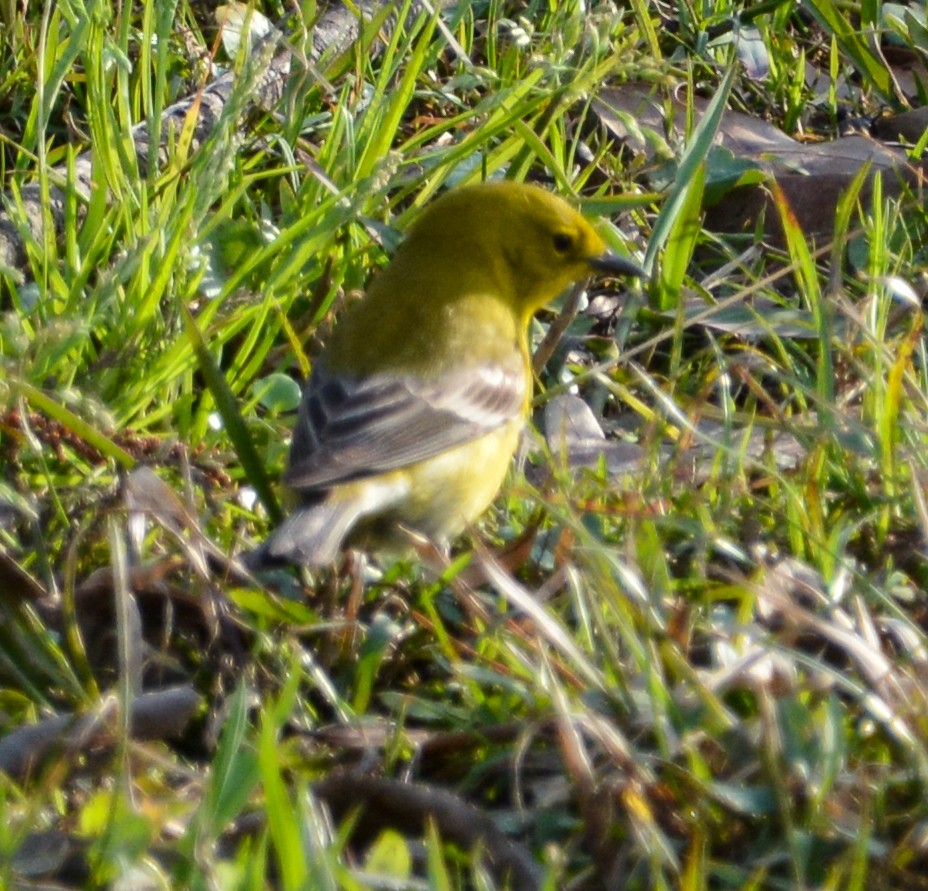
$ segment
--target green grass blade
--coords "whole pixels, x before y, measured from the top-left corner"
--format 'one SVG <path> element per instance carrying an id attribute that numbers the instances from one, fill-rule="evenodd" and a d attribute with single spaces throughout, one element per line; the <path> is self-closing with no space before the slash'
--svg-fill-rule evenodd
<path id="1" fill-rule="evenodd" d="M 186 332 L 197 358 L 198 365 L 218 409 L 231 442 L 247 478 L 264 506 L 272 522 L 279 522 L 283 516 L 269 479 L 252 440 L 235 398 L 223 373 L 213 358 L 196 322 L 186 307 L 182 307 Z"/>

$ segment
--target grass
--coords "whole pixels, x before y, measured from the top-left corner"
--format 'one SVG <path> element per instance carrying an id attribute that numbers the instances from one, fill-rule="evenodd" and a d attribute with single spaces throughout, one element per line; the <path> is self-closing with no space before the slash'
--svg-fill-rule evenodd
<path id="1" fill-rule="evenodd" d="M 363 30 L 356 44 L 300 67 L 310 48 L 310 12 L 267 6 L 296 52 L 284 99 L 275 109 L 243 117 L 260 72 L 241 58 L 233 95 L 207 141 L 195 145 L 191 118 L 173 131 L 156 168 L 136 162 L 129 131 L 203 85 L 216 31 L 200 9 L 186 4 L 1 6 L 0 161 L 13 219 L 25 184 L 63 188 L 63 224 L 27 242 L 28 269 L 4 271 L 0 309 L 0 611 L 0 722 L 5 739 L 51 715 L 103 715 L 95 733 L 49 754 L 30 775 L 0 775 L 0 886 L 27 888 L 44 877 L 66 887 L 329 888 L 850 889 L 923 887 L 928 769 L 925 667 L 928 388 L 922 308 L 904 297 L 920 284 L 927 226 L 918 196 L 849 181 L 828 243 L 812 245 L 771 184 L 783 238 L 757 251 L 758 235 L 718 235 L 703 228 L 704 197 L 715 188 L 712 141 L 726 105 L 770 118 L 792 133 L 838 119 L 898 101 L 892 79 L 866 35 L 876 24 L 919 53 L 918 22 L 878 21 L 867 6 L 856 20 L 826 1 L 751 13 L 756 35 L 733 44 L 735 7 L 726 2 L 669 15 L 655 6 L 508 5 L 495 1 L 449 7 L 439 18 L 406 3 L 396 13 L 400 28 Z M 390 254 L 415 211 L 444 187 L 502 175 L 539 180 L 603 217 L 609 240 L 645 253 L 655 275 L 643 294 L 619 294 L 624 313 L 579 314 L 541 377 L 535 421 L 559 394 L 579 395 L 610 434 L 639 447 L 631 468 L 576 467 L 535 435 L 495 505 L 440 578 L 412 560 L 309 581 L 285 572 L 264 590 L 228 576 L 209 555 L 246 551 L 273 526 L 299 378 L 342 304 Z M 347 767 L 362 771 L 357 798 L 375 795 L 372 778 L 427 784 L 453 793 L 456 817 L 497 827 L 482 845 L 453 844 L 436 823 L 405 837 L 388 805 L 365 846 L 349 841 L 359 814 L 326 810 Z M 715 98 L 699 123 L 691 106 L 686 142 L 646 133 L 659 158 L 615 143 L 590 99 L 631 79 Z M 130 732 L 126 701 L 180 683 L 200 696 L 177 739 Z M 504 878 L 493 843 L 512 838 L 539 864 L 530 885 Z M 747 43 L 768 53 L 771 77 L 752 81 L 734 62 Z M 67 174 L 85 150 L 94 152 L 89 192 Z M 814 97 L 802 79 L 806 61 L 829 83 Z M 35 847 L 69 853 L 40 863 Z"/>

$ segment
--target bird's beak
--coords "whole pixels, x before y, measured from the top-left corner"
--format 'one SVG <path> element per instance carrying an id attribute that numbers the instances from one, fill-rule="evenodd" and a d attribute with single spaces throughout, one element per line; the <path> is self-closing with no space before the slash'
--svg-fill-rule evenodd
<path id="1" fill-rule="evenodd" d="M 639 265 L 628 259 L 612 253 L 607 253 L 589 258 L 587 262 L 591 268 L 598 272 L 616 276 L 629 276 L 647 278 L 647 273 Z"/>

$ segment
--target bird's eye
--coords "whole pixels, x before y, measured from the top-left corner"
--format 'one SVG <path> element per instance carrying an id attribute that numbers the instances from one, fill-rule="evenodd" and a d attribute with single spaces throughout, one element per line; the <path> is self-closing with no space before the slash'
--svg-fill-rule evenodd
<path id="1" fill-rule="evenodd" d="M 565 253 L 570 250 L 573 244 L 573 241 L 570 235 L 565 233 L 558 233 L 554 235 L 553 242 L 554 249 L 558 253 Z"/>

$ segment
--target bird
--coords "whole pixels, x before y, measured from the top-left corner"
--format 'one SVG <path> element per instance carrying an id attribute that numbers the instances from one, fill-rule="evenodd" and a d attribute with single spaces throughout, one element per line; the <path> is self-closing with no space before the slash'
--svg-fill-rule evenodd
<path id="1" fill-rule="evenodd" d="M 299 407 L 284 481 L 296 496 L 296 507 L 257 551 L 262 565 L 296 564 L 312 568 L 331 565 L 346 548 L 394 552 L 410 551 L 412 537 L 421 536 L 444 548 L 485 511 L 502 486 L 530 408 L 532 389 L 529 332 L 532 316 L 574 282 L 596 272 L 617 276 L 644 276 L 643 270 L 630 260 L 610 252 L 592 225 L 564 199 L 535 184 L 499 181 L 452 188 L 424 207 L 389 264 L 371 280 L 364 295 L 337 318 L 334 332 L 312 364 Z"/>

